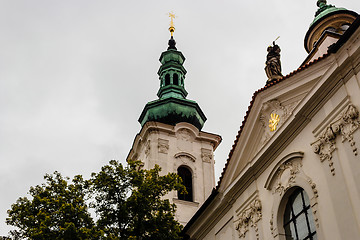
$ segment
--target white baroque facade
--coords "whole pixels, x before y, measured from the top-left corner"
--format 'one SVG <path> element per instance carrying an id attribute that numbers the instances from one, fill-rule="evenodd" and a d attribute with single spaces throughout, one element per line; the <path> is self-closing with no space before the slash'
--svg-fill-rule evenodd
<path id="1" fill-rule="evenodd" d="M 196 127 L 189 123 L 183 122 L 179 123 L 174 126 L 158 122 L 147 122 L 136 137 L 134 141 L 133 146 L 128 156 L 128 159 L 137 159 L 142 161 L 145 169 L 151 169 L 157 164 L 162 168 L 161 173 L 178 172 L 179 167 L 184 167 L 190 170 L 192 181 L 192 193 L 193 197 L 191 201 L 178 199 L 178 193 L 174 191 L 169 193 L 166 197 L 173 203 L 177 204 L 176 218 L 181 224 L 185 225 L 211 193 L 212 189 L 215 187 L 214 170 L 214 163 L 213 152 L 219 144 L 221 140 L 220 136 L 198 130 Z"/>
<path id="2" fill-rule="evenodd" d="M 328 240 L 351 239 L 360 239 L 360 157 L 358 149 L 360 145 L 360 74 L 360 18 L 352 13 L 348 14 L 345 10 L 339 10 L 339 16 L 330 12 L 328 16 L 334 20 L 323 18 L 319 28 L 311 27 L 308 34 L 314 47 L 301 67 L 288 75 L 269 83 L 255 93 L 242 126 L 236 139 L 217 187 L 186 226 L 184 230 L 187 239 L 198 240 L 242 239 L 246 240 L 265 239 L 324 239 Z M 325 31 L 324 21 L 329 26 L 334 23 L 341 27 L 342 20 L 351 22 L 343 34 L 335 34 Z M 276 130 L 271 131 L 269 124 L 276 115 Z M 326 5 L 326 1 L 318 1 L 319 8 Z M 317 39 L 311 38 L 316 35 Z"/>

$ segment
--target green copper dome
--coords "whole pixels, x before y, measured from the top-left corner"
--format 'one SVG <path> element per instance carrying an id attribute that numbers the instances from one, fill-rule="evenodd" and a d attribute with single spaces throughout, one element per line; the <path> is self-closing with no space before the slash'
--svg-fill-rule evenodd
<path id="1" fill-rule="evenodd" d="M 315 14 L 315 17 L 313 21 L 310 25 L 310 26 L 312 25 L 320 19 L 326 16 L 338 11 L 346 10 L 348 9 L 342 8 L 338 8 L 333 5 L 327 4 L 326 0 L 318 0 L 317 3 L 317 5 L 319 8 Z"/>
<path id="2" fill-rule="evenodd" d="M 317 49 L 316 44 L 321 44 L 323 39 L 331 33 L 332 37 L 338 38 L 342 35 L 355 19 L 359 15 L 352 11 L 342 8 L 335 7 L 334 5 L 327 4 L 326 0 L 317 0 L 318 9 L 315 14 L 315 17 L 310 26 L 305 36 L 304 41 L 304 46 L 307 52 L 309 53 L 315 49 Z"/>
<path id="3" fill-rule="evenodd" d="M 161 65 L 158 71 L 160 86 L 157 95 L 159 99 L 147 103 L 138 120 L 142 126 L 147 122 L 152 121 L 161 122 L 167 124 L 174 125 L 181 122 L 187 122 L 192 124 L 201 130 L 206 120 L 206 117 L 196 102 L 191 100 L 186 99 L 187 93 L 184 82 L 186 73 L 186 71 L 183 65 L 185 58 L 181 52 L 175 48 L 176 43 L 172 36 L 170 37 L 168 50 L 161 54 L 160 59 Z"/>

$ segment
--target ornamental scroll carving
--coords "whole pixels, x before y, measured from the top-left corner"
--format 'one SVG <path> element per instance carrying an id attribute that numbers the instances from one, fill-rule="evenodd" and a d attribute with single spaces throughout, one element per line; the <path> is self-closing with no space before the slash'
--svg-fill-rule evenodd
<path id="1" fill-rule="evenodd" d="M 282 197 L 283 193 L 295 184 L 296 175 L 300 172 L 301 162 L 295 161 L 290 161 L 282 164 L 277 171 L 276 176 L 276 183 L 274 187 L 273 194 L 278 193 Z"/>
<path id="2" fill-rule="evenodd" d="M 354 105 L 350 104 L 347 108 L 338 118 L 338 119 L 329 124 L 324 131 L 316 141 L 310 144 L 313 148 L 314 153 L 318 154 L 321 162 L 325 161 L 325 160 L 329 162 L 330 172 L 331 170 L 332 175 L 335 175 L 335 170 L 334 166 L 332 159 L 332 154 L 336 149 L 336 141 L 337 136 L 341 136 L 343 143 L 346 139 L 349 142 L 353 152 L 356 157 L 358 155 L 356 146 L 353 137 L 353 133 L 358 129 L 360 125 L 360 121 L 358 120 L 359 112 Z"/>
<path id="3" fill-rule="evenodd" d="M 273 194 L 277 193 L 281 196 L 289 189 L 294 186 L 299 185 L 295 182 L 297 182 L 297 178 L 301 178 L 305 180 L 309 186 L 310 186 L 313 193 L 313 198 L 316 199 L 318 198 L 318 191 L 316 187 L 316 185 L 312 180 L 312 179 L 305 174 L 302 169 L 302 163 L 298 160 L 291 160 L 293 161 L 288 161 L 281 164 L 276 173 L 275 178 L 273 189 Z M 314 215 L 316 215 L 316 212 L 314 212 Z"/>
<path id="4" fill-rule="evenodd" d="M 278 167 L 274 174 L 275 175 L 270 176 L 271 179 L 268 185 L 264 186 L 274 195 L 274 203 L 269 222 L 269 227 L 272 235 L 274 239 L 280 234 L 278 227 L 279 212 L 278 207 L 283 198 L 285 194 L 290 188 L 295 187 L 300 187 L 304 189 L 307 193 L 310 199 L 310 204 L 314 219 L 316 227 L 319 228 L 319 218 L 317 213 L 318 211 L 318 191 L 315 184 L 312 179 L 305 174 L 302 168 L 301 156 L 295 158 L 290 156 L 291 158 L 287 159 Z M 281 218 L 284 216 L 282 214 Z"/>
<path id="5" fill-rule="evenodd" d="M 245 209 L 241 211 L 238 215 L 238 219 L 236 225 L 236 230 L 238 231 L 240 239 L 241 238 L 245 238 L 246 234 L 249 230 L 249 226 L 250 227 L 254 228 L 256 234 L 256 238 L 259 239 L 258 222 L 260 221 L 262 217 L 262 213 L 261 212 L 262 208 L 261 201 L 257 198 L 251 202 L 248 208 Z"/>

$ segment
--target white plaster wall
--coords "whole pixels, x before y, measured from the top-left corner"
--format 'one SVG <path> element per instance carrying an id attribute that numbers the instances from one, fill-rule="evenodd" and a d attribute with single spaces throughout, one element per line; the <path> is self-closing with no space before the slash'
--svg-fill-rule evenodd
<path id="1" fill-rule="evenodd" d="M 351 104 L 360 112 L 360 102 L 359 53 L 355 54 L 349 62 L 347 52 L 360 51 L 358 37 L 349 48 L 343 47 L 336 57 L 330 70 L 325 73 L 326 77 L 335 78 L 335 81 L 342 79 L 334 88 L 329 97 L 311 118 L 308 123 L 296 136 L 286 147 L 282 148 L 275 159 L 263 169 L 247 169 L 252 172 L 252 178 L 243 180 L 236 179 L 229 187 L 221 192 L 204 216 L 204 220 L 200 219 L 194 226 L 193 239 L 284 239 L 282 221 L 284 208 L 291 191 L 295 187 L 302 187 L 309 197 L 317 226 L 317 239 L 335 240 L 342 239 L 359 239 L 360 231 L 360 128 L 356 129 L 352 135 L 355 145 L 343 138 L 341 134 L 337 134 L 335 141 L 336 149 L 331 153 L 334 171 L 332 171 L 327 160 L 321 162 L 319 154 L 315 153 L 312 145 L 322 134 L 326 129 L 339 119 Z M 245 233 L 240 237 L 237 225 L 243 213 L 250 209 L 255 199 L 259 199 L 261 203 L 261 219 L 254 224 L 249 224 Z M 281 165 L 281 161 L 299 164 L 299 172 L 292 173 L 287 169 L 279 178 L 282 184 L 287 184 L 291 176 L 295 178 L 283 193 L 275 192 L 276 186 L 276 181 L 269 183 L 269 178 L 277 179 L 277 171 Z M 294 152 L 297 157 L 284 160 Z M 252 159 L 241 159 L 249 161 L 249 166 L 253 166 Z M 231 159 L 239 162 L 241 157 L 246 156 L 245 153 L 237 159 Z M 210 226 L 206 224 L 210 219 L 214 221 Z M 338 64 L 343 64 L 342 68 L 336 69 Z M 356 123 L 360 126 L 360 116 Z M 310 82 L 312 76 L 306 76 Z M 255 216 L 250 211 L 249 216 Z M 337 74 L 330 74 L 335 70 Z M 305 116 L 304 120 L 309 116 Z"/>
<path id="2" fill-rule="evenodd" d="M 200 132 L 193 125 L 186 123 L 180 123 L 174 126 L 158 123 L 154 123 L 157 127 L 151 130 L 146 130 L 149 126 L 145 124 L 140 134 L 141 138 L 135 140 L 131 155 L 137 155 L 139 160 L 144 161 L 144 168 L 149 169 L 153 168 L 157 163 L 162 169 L 161 173 L 166 174 L 172 172 L 177 172 L 178 166 L 186 166 L 191 170 L 193 179 L 193 202 L 183 201 L 177 199 L 177 192 L 174 191 L 164 196 L 177 205 L 176 217 L 179 222 L 185 225 L 195 213 L 201 204 L 207 199 L 215 185 L 214 176 L 214 165 L 213 152 L 220 141 L 220 137 L 216 135 L 207 133 Z M 208 154 L 208 159 L 204 155 L 204 151 Z M 135 150 L 134 146 L 139 146 Z"/>

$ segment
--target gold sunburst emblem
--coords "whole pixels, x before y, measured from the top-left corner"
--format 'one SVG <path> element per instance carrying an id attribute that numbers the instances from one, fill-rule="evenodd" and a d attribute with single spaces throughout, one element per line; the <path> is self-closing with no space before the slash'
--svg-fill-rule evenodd
<path id="1" fill-rule="evenodd" d="M 269 120 L 269 125 L 270 131 L 275 131 L 277 128 L 277 126 L 280 120 L 280 116 L 278 114 L 274 113 L 273 114 L 272 112 L 271 117 Z"/>

